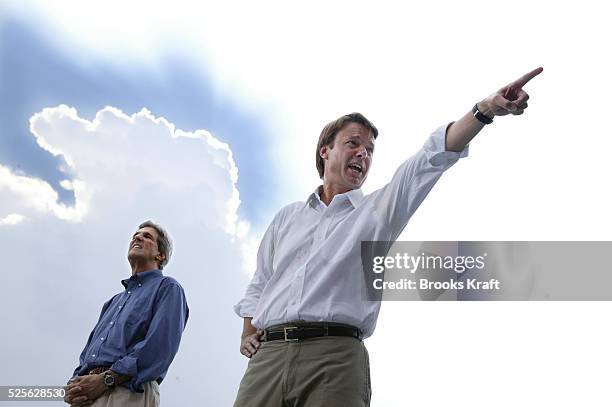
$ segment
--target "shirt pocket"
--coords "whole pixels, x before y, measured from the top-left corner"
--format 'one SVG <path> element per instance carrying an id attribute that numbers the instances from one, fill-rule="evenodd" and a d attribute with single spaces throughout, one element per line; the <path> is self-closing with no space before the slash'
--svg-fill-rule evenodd
<path id="1" fill-rule="evenodd" d="M 122 320 L 125 333 L 125 339 L 130 342 L 144 339 L 150 323 L 151 303 L 151 299 L 146 297 L 141 297 L 128 300 L 123 311 L 124 314 L 120 320 L 121 322 Z"/>

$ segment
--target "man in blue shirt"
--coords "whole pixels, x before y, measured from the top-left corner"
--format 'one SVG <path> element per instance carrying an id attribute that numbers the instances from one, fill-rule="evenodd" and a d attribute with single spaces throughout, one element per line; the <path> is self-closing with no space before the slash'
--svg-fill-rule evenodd
<path id="1" fill-rule="evenodd" d="M 189 311 L 183 289 L 175 279 L 163 275 L 161 271 L 168 262 L 172 252 L 172 244 L 166 230 L 149 220 L 140 225 L 130 242 L 127 256 L 132 270 L 132 277 L 121 281 L 125 289 L 104 304 L 98 321 L 90 335 L 86 345 L 80 356 L 80 362 L 66 388 L 65 401 L 73 406 L 159 406 L 159 387 L 178 349 L 182 333 L 187 322 Z"/>

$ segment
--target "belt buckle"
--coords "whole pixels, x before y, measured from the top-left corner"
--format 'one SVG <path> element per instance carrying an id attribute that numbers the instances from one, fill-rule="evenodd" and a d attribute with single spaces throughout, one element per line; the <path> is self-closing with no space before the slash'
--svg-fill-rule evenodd
<path id="1" fill-rule="evenodd" d="M 291 326 L 289 327 L 283 327 L 284 336 L 284 340 L 285 342 L 289 342 L 298 341 L 298 338 L 290 339 L 287 337 L 288 331 L 289 330 L 298 329 L 298 327 L 296 326 Z"/>

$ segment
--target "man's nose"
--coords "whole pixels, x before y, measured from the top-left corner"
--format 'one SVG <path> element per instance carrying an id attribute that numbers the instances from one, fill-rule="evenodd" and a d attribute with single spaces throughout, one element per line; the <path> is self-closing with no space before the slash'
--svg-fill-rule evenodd
<path id="1" fill-rule="evenodd" d="M 359 148 L 357 154 L 358 157 L 362 158 L 366 158 L 368 155 L 367 149 L 363 146 L 362 146 L 360 147 Z"/>

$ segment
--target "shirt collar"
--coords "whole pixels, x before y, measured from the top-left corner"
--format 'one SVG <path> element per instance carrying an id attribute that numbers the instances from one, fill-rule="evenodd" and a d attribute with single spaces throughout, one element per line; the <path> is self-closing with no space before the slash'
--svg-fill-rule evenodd
<path id="1" fill-rule="evenodd" d="M 339 195 L 345 195 L 348 199 L 354 208 L 357 208 L 361 202 L 364 196 L 362 190 L 358 188 Z M 314 192 L 309 195 L 305 202 L 305 206 L 314 204 L 319 203 L 324 205 L 320 198 L 320 194 L 322 191 L 322 184 L 316 188 Z"/>
<path id="2" fill-rule="evenodd" d="M 322 203 L 319 196 L 319 191 L 321 187 L 322 186 L 320 186 L 315 189 L 315 191 L 310 194 L 307 198 L 305 202 L 305 206 L 309 206 L 309 205 L 314 207 L 318 203 Z"/>
<path id="3" fill-rule="evenodd" d="M 359 189 L 352 190 L 346 193 L 347 196 L 354 208 L 357 208 L 361 202 L 364 196 L 363 192 L 362 192 L 361 188 L 357 188 Z"/>
<path id="4" fill-rule="evenodd" d="M 162 271 L 157 269 L 153 269 L 155 270 L 150 270 L 138 273 L 134 275 L 127 279 L 121 280 L 122 285 L 127 288 L 130 283 L 142 283 L 152 278 L 159 277 L 163 276 Z"/>

